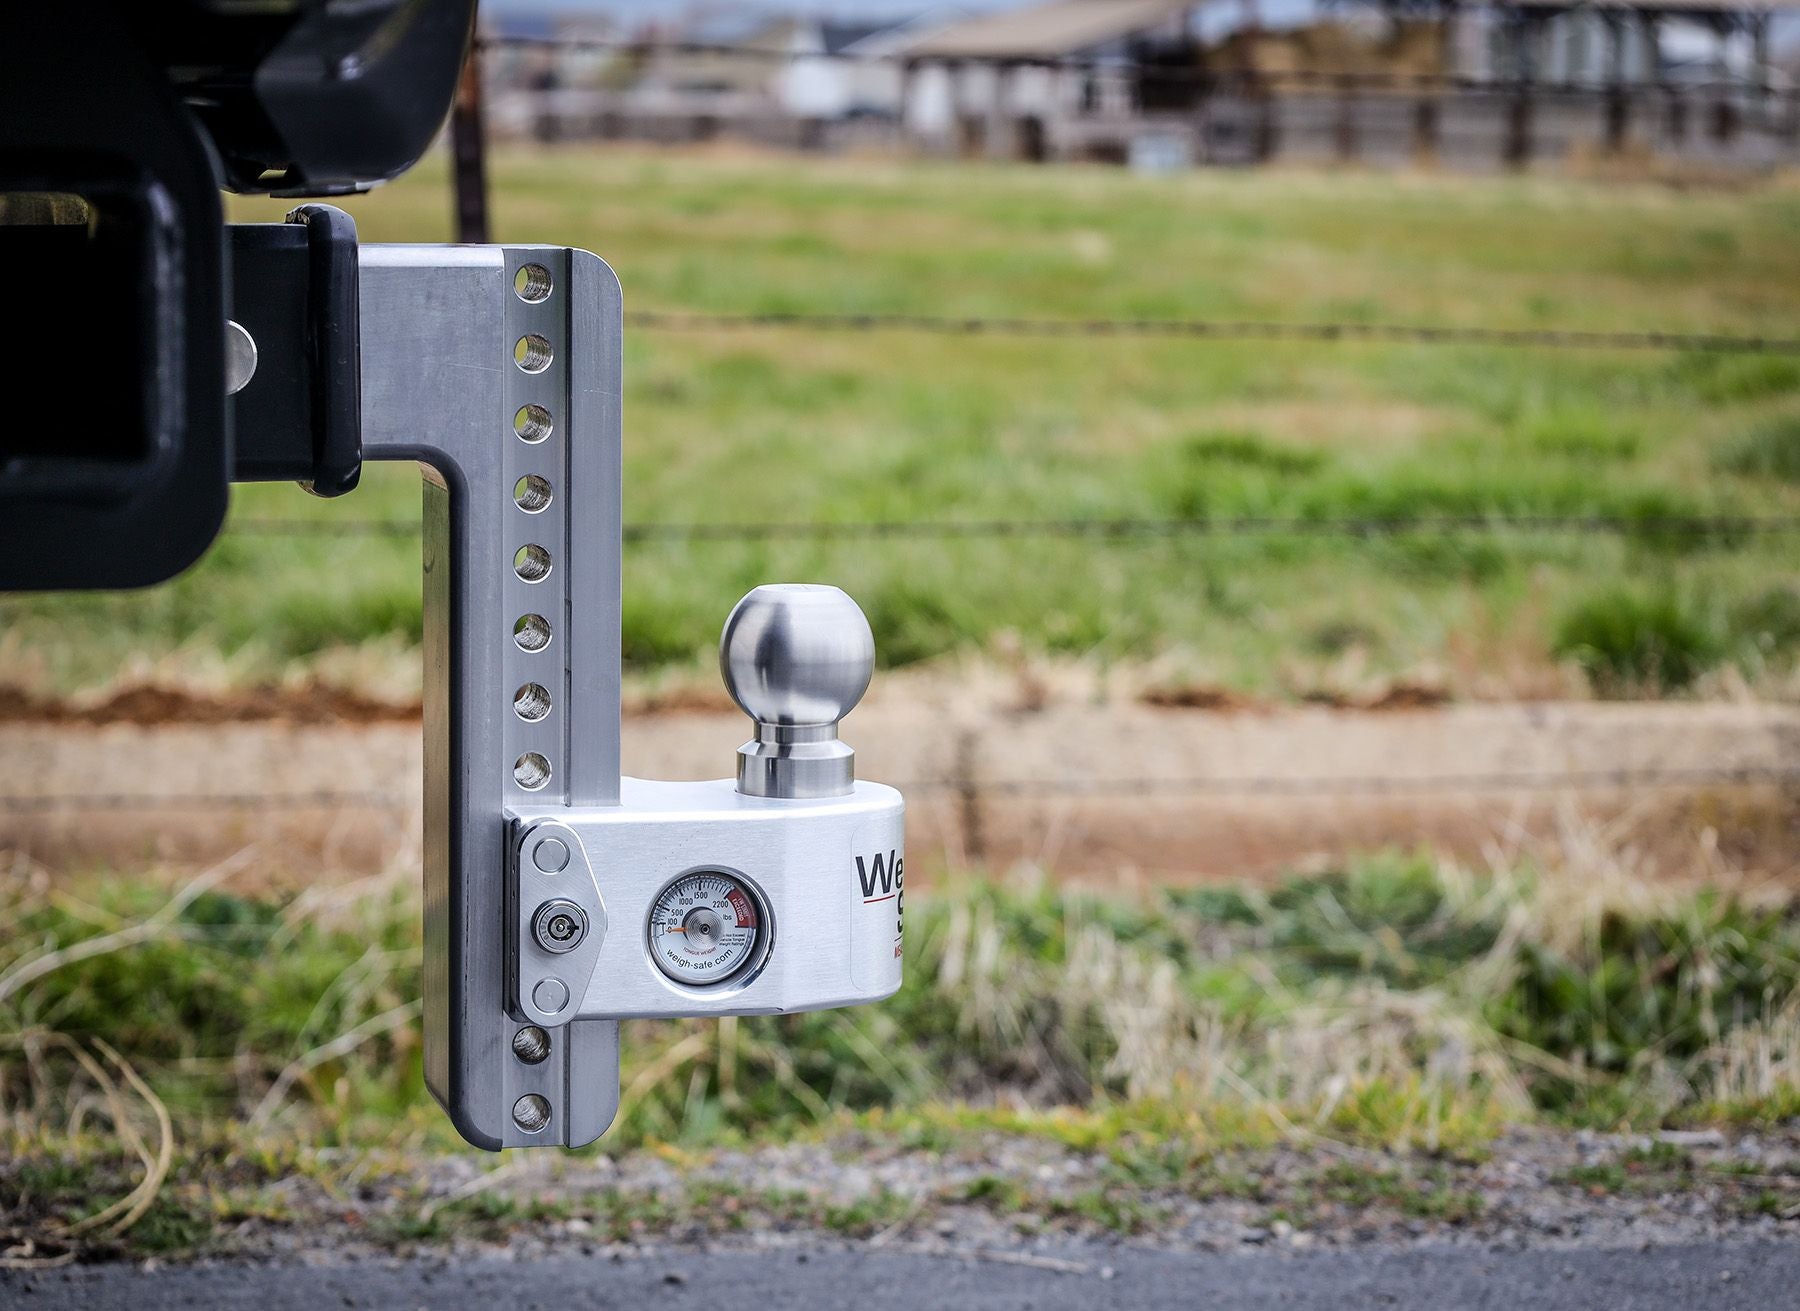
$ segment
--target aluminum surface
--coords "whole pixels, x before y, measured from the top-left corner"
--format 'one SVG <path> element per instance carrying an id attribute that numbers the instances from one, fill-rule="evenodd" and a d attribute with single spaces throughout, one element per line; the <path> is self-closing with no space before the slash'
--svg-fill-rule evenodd
<path id="1" fill-rule="evenodd" d="M 891 788 L 853 782 L 835 723 L 861 697 L 873 666 L 873 643 L 861 611 L 836 588 L 758 588 L 726 627 L 725 662 L 741 705 L 768 716 L 745 751 L 768 768 L 742 792 L 732 782 L 656 783 L 619 779 L 621 302 L 616 278 L 597 257 L 565 248 L 364 246 L 360 264 L 364 458 L 417 460 L 424 472 L 425 716 L 425 1060 L 427 1083 L 467 1140 L 484 1147 L 588 1143 L 606 1130 L 619 1104 L 618 1020 L 625 1017 L 768 1013 L 848 1004 L 890 996 L 901 981 L 903 799 Z M 714 986 L 688 986 L 664 974 L 649 956 L 645 926 L 655 897 L 674 877 L 700 868 L 728 871 L 753 890 L 764 913 L 755 961 Z M 543 907 L 556 901 L 588 927 L 566 950 Z"/>
<path id="2" fill-rule="evenodd" d="M 891 995 L 901 985 L 904 864 L 902 794 L 884 785 L 859 781 L 849 796 L 815 800 L 778 800 L 745 796 L 727 778 L 694 783 L 626 779 L 619 806 L 558 812 L 592 862 L 595 882 L 604 899 L 610 928 L 577 1011 L 582 1017 L 621 1018 L 780 1013 L 872 1002 Z M 685 985 L 667 977 L 650 956 L 645 930 L 654 900 L 674 877 L 696 869 L 725 871 L 752 884 L 766 906 L 772 942 L 762 968 L 708 987 Z"/>
<path id="3" fill-rule="evenodd" d="M 427 1082 L 466 1139 L 483 1147 L 591 1141 L 609 1125 L 617 1100 L 617 1025 L 579 1022 L 557 1030 L 550 1059 L 528 1065 L 512 1053 L 518 1022 L 509 1012 L 509 803 L 610 806 L 618 800 L 618 750 L 621 300 L 612 270 L 591 254 L 554 247 L 363 246 L 360 261 L 364 457 L 418 461 L 424 466 L 425 680 L 425 1058 Z M 513 711 L 514 694 L 528 681 L 549 689 L 551 709 L 530 722 Z M 512 1107 L 528 1093 L 546 1098 L 550 1121 L 530 1135 L 515 1124 Z M 549 505 L 529 514 L 514 499 L 513 486 L 529 474 L 550 483 Z M 527 582 L 514 567 L 515 554 L 529 545 L 545 549 L 551 568 L 538 582 Z M 514 640 L 514 626 L 527 614 L 547 620 L 551 639 L 530 652 Z M 514 292 L 514 279 L 527 264 L 547 273 L 551 291 L 533 302 Z M 551 358 L 530 372 L 515 362 L 515 344 L 528 335 L 543 338 Z M 521 786 L 514 765 L 526 755 L 542 756 L 550 776 L 539 790 Z M 527 405 L 550 417 L 546 433 L 514 421 Z"/>
<path id="4" fill-rule="evenodd" d="M 559 808 L 547 819 L 516 825 L 514 884 L 511 896 L 513 933 L 509 945 L 512 1004 L 517 1015 L 543 1026 L 561 1026 L 576 1018 L 577 1009 L 568 1003 L 584 994 L 611 927 L 608 906 L 602 897 L 586 849 L 567 821 L 575 812 Z M 545 940 L 542 923 L 552 908 L 568 908 L 584 924 L 580 939 L 567 946 Z M 568 854 L 561 868 L 545 871 L 531 856 L 545 843 L 555 843 Z"/>

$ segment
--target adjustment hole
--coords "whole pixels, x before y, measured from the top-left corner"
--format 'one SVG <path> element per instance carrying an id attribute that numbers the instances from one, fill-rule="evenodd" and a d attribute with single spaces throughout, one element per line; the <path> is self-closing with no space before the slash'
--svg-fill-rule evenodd
<path id="1" fill-rule="evenodd" d="M 515 572 L 520 579 L 528 583 L 539 583 L 550 574 L 552 567 L 551 553 L 538 544 L 528 544 L 519 548 L 514 557 L 513 564 Z"/>
<path id="2" fill-rule="evenodd" d="M 531 1025 L 517 1030 L 512 1039 L 512 1049 L 517 1059 L 528 1065 L 536 1065 L 547 1059 L 551 1051 L 551 1040 L 547 1031 L 539 1026 Z"/>
<path id="3" fill-rule="evenodd" d="M 548 298 L 553 288 L 553 281 L 549 270 L 541 265 L 533 263 L 521 266 L 515 273 L 514 282 L 515 291 L 521 300 L 530 303 L 540 303 Z"/>
<path id="4" fill-rule="evenodd" d="M 551 434 L 553 427 L 552 415 L 544 406 L 528 403 L 516 412 L 514 422 L 515 433 L 524 441 L 535 444 L 544 440 Z"/>
<path id="5" fill-rule="evenodd" d="M 515 782 L 522 788 L 532 791 L 542 789 L 551 779 L 551 766 L 546 757 L 536 752 L 527 752 L 516 759 L 513 771 Z"/>
<path id="6" fill-rule="evenodd" d="M 518 1128 L 527 1133 L 536 1133 L 542 1131 L 549 1124 L 551 1111 L 550 1104 L 543 1095 L 532 1093 L 518 1098 L 513 1105 L 513 1118 Z"/>
<path id="7" fill-rule="evenodd" d="M 553 495 L 550 481 L 538 475 L 532 474 L 521 477 L 514 485 L 513 492 L 515 502 L 521 510 L 529 514 L 540 513 L 552 503 Z"/>
<path id="8" fill-rule="evenodd" d="M 539 334 L 528 334 L 518 339 L 513 352 L 516 365 L 526 373 L 537 374 L 547 369 L 554 359 L 554 351 L 549 341 Z"/>
<path id="9" fill-rule="evenodd" d="M 551 694 L 543 685 L 534 682 L 522 685 L 515 693 L 513 707 L 519 718 L 527 722 L 541 721 L 548 715 L 552 707 Z"/>
<path id="10" fill-rule="evenodd" d="M 552 634 L 550 623 L 542 616 L 532 613 L 521 616 L 515 623 L 513 634 L 516 645 L 525 652 L 536 652 L 542 650 L 549 645 Z"/>

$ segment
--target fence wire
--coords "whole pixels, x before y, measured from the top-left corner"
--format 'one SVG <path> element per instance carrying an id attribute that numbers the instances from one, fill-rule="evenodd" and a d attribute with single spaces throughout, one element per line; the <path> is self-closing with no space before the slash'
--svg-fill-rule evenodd
<path id="1" fill-rule="evenodd" d="M 1800 532 L 1800 515 L 1703 516 L 1539 515 L 1516 516 L 1447 516 L 1341 517 L 1308 519 L 1284 517 L 1142 518 L 1063 518 L 1028 520 L 877 520 L 849 521 L 632 523 L 622 526 L 622 537 L 627 543 L 810 540 L 978 539 L 991 538 L 1165 539 L 1188 537 L 1334 538 L 1373 539 L 1408 536 L 1511 535 L 1564 535 L 1648 538 L 1717 538 L 1729 540 Z M 374 519 L 241 519 L 230 524 L 231 532 L 272 537 L 363 535 L 413 538 L 421 532 L 418 522 Z"/>
<path id="2" fill-rule="evenodd" d="M 1631 331 L 1445 326 L 1397 323 L 930 315 L 903 313 L 698 312 L 650 310 L 627 314 L 629 327 L 663 332 L 909 332 L 954 336 L 1384 343 L 1577 350 L 1659 351 L 1800 357 L 1800 337 L 1660 330 Z M 1511 534 L 1738 537 L 1800 531 L 1800 516 L 1466 515 L 1320 518 L 1246 517 L 738 523 L 684 522 L 625 524 L 626 542 L 1069 537 L 1112 540 L 1226 536 L 1371 538 L 1408 535 Z M 1413 775 L 1019 778 L 939 777 L 899 784 L 907 792 L 965 797 L 1053 798 L 1206 796 L 1305 797 L 1800 785 L 1800 767 L 1742 766 Z M 1214 69 L 1114 60 L 1067 58 L 1033 61 L 1043 66 L 1137 77 L 1253 95 L 1294 88 L 1357 92 L 1446 93 L 1463 96 L 1685 97 L 1733 93 L 1778 102 L 1800 102 L 1800 90 L 1714 80 L 1619 85 L 1600 82 L 1500 80 L 1427 73 Z M 124 812 L 414 810 L 422 799 L 393 792 L 315 790 L 289 793 L 90 793 L 0 797 L 0 812 L 19 815 Z M 791 51 L 713 43 L 484 35 L 477 47 L 612 52 L 641 60 L 665 55 L 709 56 L 783 63 L 820 60 L 905 65 L 906 55 Z M 334 518 L 237 520 L 232 532 L 272 537 L 343 536 L 417 537 L 417 522 Z"/>
<path id="3" fill-rule="evenodd" d="M 1800 783 L 1800 768 L 1772 766 L 1590 770 L 1545 772 L 1519 771 L 1422 776 L 1408 775 L 1327 777 L 1227 776 L 1196 778 L 1141 777 L 1081 779 L 927 780 L 911 785 L 914 791 L 966 791 L 1013 796 L 1110 797 L 1155 795 L 1310 796 L 1627 789 Z"/>
<path id="4" fill-rule="evenodd" d="M 862 333 L 900 331 L 940 335 L 1051 338 L 1163 338 L 1223 341 L 1371 342 L 1553 349 L 1670 351 L 1721 354 L 1800 356 L 1800 337 L 1652 330 L 1646 331 L 1471 327 L 1368 322 L 1292 322 L 1244 320 L 1083 318 L 1067 319 L 996 316 L 940 316 L 905 313 L 701 312 L 639 311 L 626 314 L 626 325 L 647 330 L 683 332 L 777 330 Z"/>
<path id="5" fill-rule="evenodd" d="M 1150 796 L 1303 797 L 1647 789 L 1800 784 L 1800 767 L 1739 766 L 1548 771 L 1517 771 L 1430 775 L 1262 776 L 1046 778 L 985 780 L 979 776 L 919 779 L 895 784 L 903 792 L 928 795 L 1080 798 Z M 0 812 L 20 815 L 116 811 L 201 812 L 216 810 L 273 812 L 315 810 L 404 810 L 420 808 L 422 798 L 394 793 L 321 790 L 290 793 L 112 793 L 0 796 Z"/>

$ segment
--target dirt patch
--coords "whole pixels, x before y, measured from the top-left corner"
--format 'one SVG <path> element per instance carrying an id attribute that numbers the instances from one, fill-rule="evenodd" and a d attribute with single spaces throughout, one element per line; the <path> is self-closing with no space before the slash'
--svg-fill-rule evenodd
<path id="1" fill-rule="evenodd" d="M 1452 703 L 1452 694 L 1442 686 L 1410 681 L 1399 681 L 1371 693 L 1355 695 L 1328 689 L 1313 689 L 1299 693 L 1298 700 L 1303 704 L 1345 711 L 1404 711 L 1436 708 Z M 1277 702 L 1211 685 L 1185 685 L 1150 688 L 1138 698 L 1143 704 L 1164 709 L 1197 710 L 1220 713 L 1270 711 L 1279 707 Z"/>
<path id="2" fill-rule="evenodd" d="M 1267 709 L 1270 703 L 1257 698 L 1221 687 L 1206 685 L 1188 685 L 1184 686 L 1151 688 L 1140 695 L 1143 704 L 1163 709 L 1197 710 L 1224 713 L 1250 711 Z"/>
<path id="3" fill-rule="evenodd" d="M 377 724 L 417 721 L 422 713 L 419 702 L 384 702 L 340 687 L 311 682 L 292 686 L 260 686 L 217 695 L 152 684 L 122 686 L 95 700 L 42 698 L 15 686 L 0 686 L 0 723 L 72 724 L 89 726 L 130 725 L 155 726 L 175 724 L 198 725 L 273 722 L 310 725 Z"/>
<path id="4" fill-rule="evenodd" d="M 1393 685 L 1375 696 L 1360 700 L 1351 708 L 1375 711 L 1415 710 L 1433 708 L 1449 704 L 1452 698 L 1449 692 L 1443 688 L 1424 684 L 1402 682 Z"/>

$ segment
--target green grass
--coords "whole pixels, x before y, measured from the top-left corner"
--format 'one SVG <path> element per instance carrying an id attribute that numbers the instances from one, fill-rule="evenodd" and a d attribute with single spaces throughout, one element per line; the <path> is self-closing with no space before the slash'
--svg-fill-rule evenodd
<path id="1" fill-rule="evenodd" d="M 1647 526 L 1671 514 L 1800 512 L 1792 439 L 1800 418 L 1800 362 L 1785 358 L 1410 346 L 637 332 L 627 342 L 627 516 L 634 521 L 1179 516 L 1610 515 L 1647 523 L 1621 538 L 1552 536 L 1263 539 L 640 543 L 627 554 L 624 649 L 638 669 L 696 661 L 741 591 L 773 576 L 837 581 L 863 600 L 889 664 L 906 664 L 1016 633 L 1029 649 L 1120 661 L 1169 652 L 1198 678 L 1279 693 L 1353 649 L 1374 674 L 1557 657 L 1561 620 L 1598 586 L 1703 597 L 1727 613 L 1791 576 L 1792 538 L 1670 537 Z M 1364 320 L 1794 334 L 1800 325 L 1800 195 L 1785 187 L 1714 194 L 1540 180 L 1221 172 L 1150 181 L 1115 172 L 585 151 L 499 153 L 492 162 L 500 236 L 584 244 L 610 259 L 634 308 Z M 124 666 L 216 669 L 244 681 L 281 677 L 348 643 L 417 641 L 418 555 L 412 542 L 346 537 L 293 541 L 229 535 L 190 576 L 144 595 L 10 599 L 0 604 L 0 671 L 60 689 L 106 682 Z M 287 486 L 240 488 L 234 513 L 247 517 L 417 517 L 416 473 L 371 467 L 362 489 L 340 504 L 314 503 Z M 443 240 L 451 207 L 439 162 L 348 204 L 368 240 Z M 1790 668 L 1797 638 L 1779 625 L 1763 645 L 1696 649 L 1694 673 L 1728 660 L 1756 675 Z M 1622 610 L 1624 674 L 1666 688 L 1688 677 L 1642 679 L 1639 632 L 1659 643 L 1663 615 Z M 239 217 L 268 217 L 280 206 L 242 202 Z"/>
<path id="2" fill-rule="evenodd" d="M 1689 1154 L 1668 1142 L 1654 1142 L 1649 1145 L 1631 1148 L 1612 1159 L 1570 1168 L 1559 1176 L 1559 1181 L 1599 1193 L 1656 1192 L 1668 1189 L 1672 1181 L 1692 1175 L 1696 1165 Z"/>
<path id="3" fill-rule="evenodd" d="M 1480 1139 L 1501 1116 L 1552 1114 L 1580 1123 L 1655 1123 L 1703 1104 L 1732 1035 L 1779 1016 L 1800 987 L 1800 925 L 1786 907 L 1757 908 L 1718 894 L 1683 896 L 1649 908 L 1580 908 L 1525 875 L 1499 882 L 1443 872 L 1424 859 L 1369 858 L 1340 873 L 1293 878 L 1273 888 L 1170 891 L 1136 902 L 974 880 L 926 897 L 909 919 L 908 972 L 902 993 L 880 1007 L 714 1023 L 629 1024 L 626 1063 L 640 1068 L 692 1033 L 706 1036 L 654 1091 L 627 1106 L 613 1141 L 709 1145 L 770 1129 L 792 1131 L 840 1112 L 990 1105 L 1013 1098 L 1101 1115 L 1068 1133 L 1093 1148 L 1147 1134 L 1115 1162 L 1125 1177 L 1182 1176 L 1192 1162 L 1157 1156 L 1159 1116 L 1209 1115 L 1221 1140 L 1260 1140 L 1272 1131 L 1268 1107 L 1316 1110 L 1354 1139 Z M 297 1132 L 317 1143 L 448 1145 L 448 1132 L 422 1091 L 414 1000 L 419 990 L 417 902 L 396 892 L 362 896 L 318 916 L 304 899 L 284 906 L 210 890 L 189 901 L 149 940 L 70 961 L 5 997 L 6 1031 L 107 1044 L 141 1069 L 179 1122 L 200 1135 L 230 1129 L 256 1108 L 278 1140 Z M 129 878 L 71 895 L 12 894 L 0 984 L 17 964 L 147 918 L 164 896 Z M 394 1019 L 348 1053 L 306 1063 L 329 1039 L 383 1016 Z M 57 1056 L 12 1045 L 0 1057 L 19 1072 Z M 1459 1067 L 1445 1069 L 1438 1047 L 1460 1043 Z M 1137 1108 L 1108 1130 L 1107 1107 Z M 929 1144 L 930 1118 L 910 1127 Z"/>
<path id="4" fill-rule="evenodd" d="M 1800 483 L 1800 416 L 1786 415 L 1760 422 L 1734 437 L 1720 449 L 1715 465 L 1722 471 L 1739 476 L 1774 479 L 1791 484 Z"/>
<path id="5" fill-rule="evenodd" d="M 1730 640 L 1715 606 L 1667 588 L 1648 593 L 1615 587 L 1578 600 L 1561 618 L 1553 641 L 1556 653 L 1579 661 L 1597 688 L 1613 692 L 1683 690 L 1723 658 Z"/>
<path id="6" fill-rule="evenodd" d="M 601 1153 L 651 1146 L 681 1159 L 774 1136 L 832 1135 L 852 1150 L 947 1152 L 1005 1134 L 1099 1157 L 1097 1174 L 1073 1191 L 1044 1190 L 1015 1173 L 984 1173 L 947 1189 L 937 1202 L 1123 1235 L 1157 1228 L 1174 1200 L 1236 1199 L 1301 1225 L 1327 1212 L 1372 1211 L 1456 1226 L 1482 1214 L 1467 1174 L 1502 1128 L 1527 1122 L 1642 1132 L 1666 1125 L 1787 1122 L 1800 1098 L 1800 917 L 1792 906 L 1614 885 L 1607 895 L 1527 872 L 1496 879 L 1396 855 L 1263 888 L 1205 888 L 1121 901 L 1034 884 L 967 880 L 921 896 L 909 922 L 907 982 L 894 1000 L 869 1008 L 743 1020 L 628 1023 L 625 1078 L 660 1062 L 663 1077 L 629 1095 Z M 329 1194 L 368 1172 L 399 1181 L 460 1144 L 422 1086 L 416 1000 L 420 984 L 417 897 L 389 889 L 276 902 L 207 889 L 176 906 L 143 878 L 105 876 L 48 889 L 9 883 L 0 912 L 16 928 L 0 946 L 0 1226 L 76 1226 L 139 1182 L 128 1162 L 156 1156 L 157 1107 L 167 1108 L 174 1164 L 124 1235 L 96 1221 L 93 1252 L 198 1251 L 242 1220 L 296 1224 L 278 1180 L 310 1180 Z M 372 1219 L 365 1237 L 388 1246 L 488 1235 L 580 1214 L 603 1236 L 737 1228 L 748 1216 L 862 1236 L 909 1215 L 907 1200 L 874 1187 L 852 1199 L 731 1193 L 689 1182 L 687 1195 L 566 1200 L 480 1195 L 426 1207 L 424 1192 Z M 1679 1149 L 1659 1144 L 1571 1171 L 1563 1182 L 1592 1191 L 1659 1190 L 1695 1168 Z M 1324 1141 L 1361 1159 L 1271 1181 L 1242 1154 Z M 101 950 L 68 950 L 147 922 L 157 927 Z"/>

